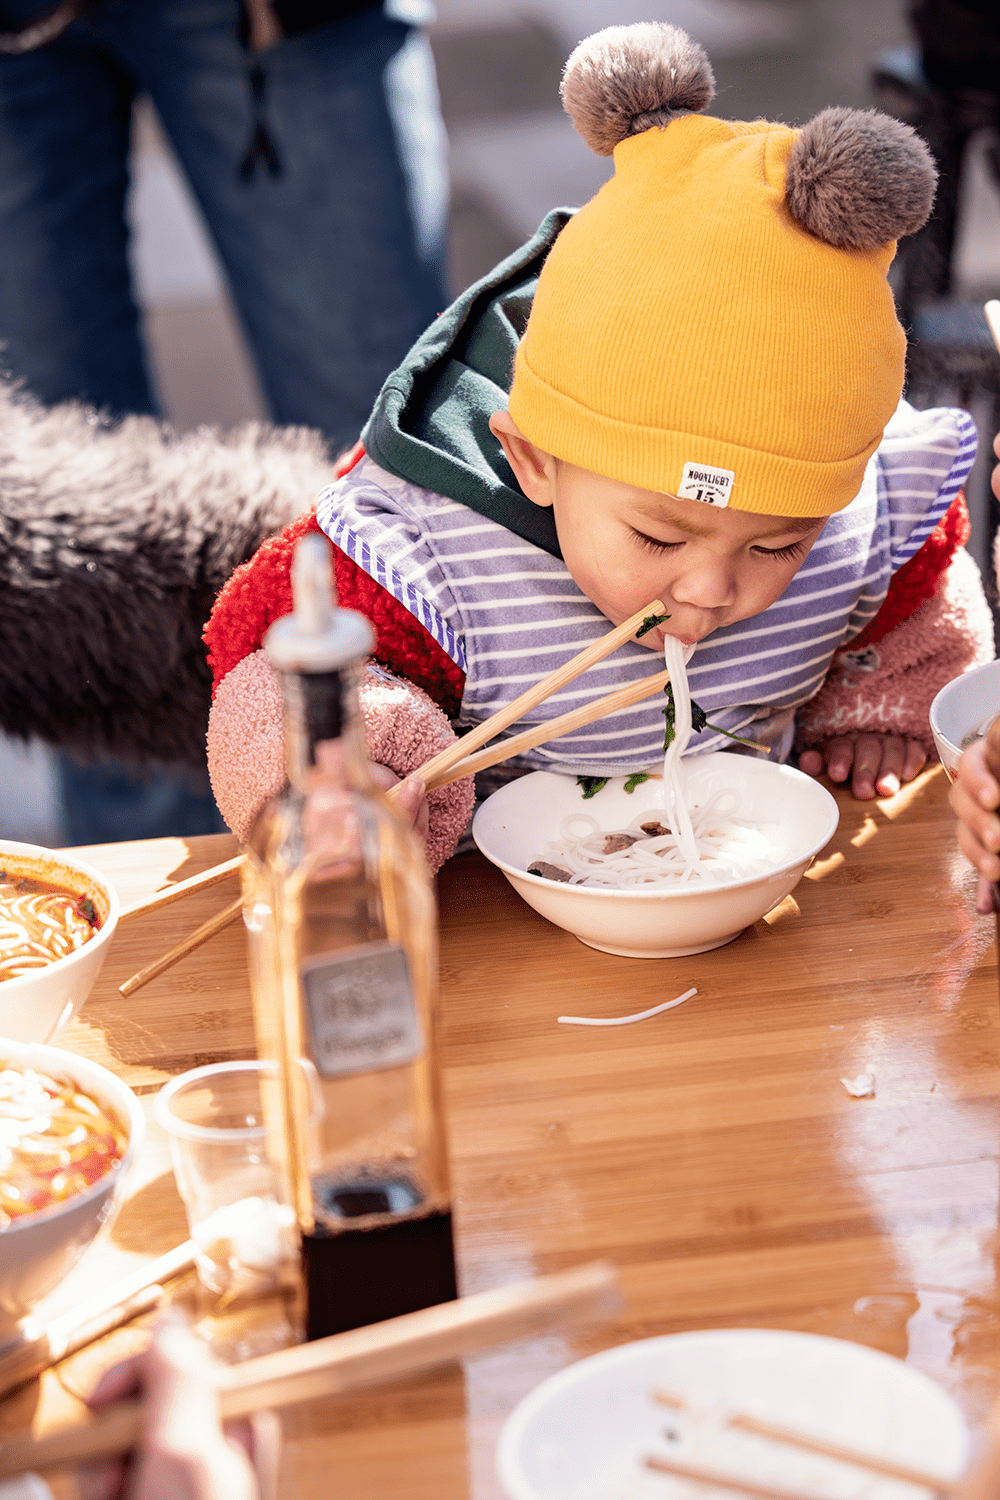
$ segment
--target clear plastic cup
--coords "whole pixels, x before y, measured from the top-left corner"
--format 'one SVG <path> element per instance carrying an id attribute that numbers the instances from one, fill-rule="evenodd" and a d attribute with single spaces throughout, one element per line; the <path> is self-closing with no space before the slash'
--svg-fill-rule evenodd
<path id="1" fill-rule="evenodd" d="M 168 1135 L 175 1178 L 187 1215 L 190 1233 L 197 1247 L 197 1267 L 205 1312 L 198 1329 L 219 1356 L 233 1361 L 293 1343 L 301 1338 L 301 1281 L 299 1239 L 289 1184 L 280 1166 L 268 1156 L 262 1092 L 269 1077 L 277 1075 L 274 1063 L 239 1061 L 197 1068 L 175 1078 L 161 1089 L 153 1103 L 153 1117 Z"/>

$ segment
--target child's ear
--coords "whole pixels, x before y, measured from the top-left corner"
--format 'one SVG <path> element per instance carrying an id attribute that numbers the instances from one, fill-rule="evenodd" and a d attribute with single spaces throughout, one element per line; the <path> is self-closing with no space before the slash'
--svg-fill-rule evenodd
<path id="1" fill-rule="evenodd" d="M 556 471 L 556 460 L 525 438 L 505 409 L 494 413 L 489 420 L 490 430 L 500 443 L 523 493 L 533 502 L 542 507 L 551 507 L 553 503 L 553 487 Z"/>

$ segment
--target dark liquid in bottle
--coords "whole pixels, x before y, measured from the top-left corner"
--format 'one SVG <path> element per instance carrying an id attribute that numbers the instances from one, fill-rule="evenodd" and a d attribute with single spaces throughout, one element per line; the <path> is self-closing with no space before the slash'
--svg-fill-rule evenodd
<path id="1" fill-rule="evenodd" d="M 302 1246 L 307 1298 L 306 1338 L 313 1340 L 455 1299 L 457 1292 L 450 1212 L 435 1211 L 378 1224 L 370 1228 L 350 1227 L 351 1218 L 391 1212 L 415 1202 L 409 1183 L 365 1183 L 333 1186 L 322 1191 L 323 1203 L 344 1219 L 346 1227 L 330 1234 L 319 1232 L 303 1236 Z"/>

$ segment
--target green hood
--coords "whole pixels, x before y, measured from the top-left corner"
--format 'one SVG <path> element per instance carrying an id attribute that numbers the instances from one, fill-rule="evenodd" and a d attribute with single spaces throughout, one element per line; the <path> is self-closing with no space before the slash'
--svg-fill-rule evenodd
<path id="1" fill-rule="evenodd" d="M 540 270 L 551 245 L 574 211 L 558 208 L 549 213 L 532 239 L 459 297 L 417 340 L 403 363 L 387 378 L 362 435 L 365 452 L 387 471 L 465 505 L 556 557 L 561 556 L 551 509 L 539 507 L 525 497 L 487 421 L 496 410 L 506 409 L 515 351 L 526 326 Z"/>

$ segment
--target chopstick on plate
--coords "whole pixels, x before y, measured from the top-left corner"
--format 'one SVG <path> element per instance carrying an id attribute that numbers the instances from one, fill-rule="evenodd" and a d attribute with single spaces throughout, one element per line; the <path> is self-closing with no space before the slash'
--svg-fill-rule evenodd
<path id="1" fill-rule="evenodd" d="M 237 919 L 242 910 L 242 897 L 240 897 L 196 929 L 178 944 L 119 986 L 119 991 L 123 996 L 128 997 L 200 946 L 210 938 Z"/>
<path id="2" fill-rule="evenodd" d="M 193 1241 L 189 1240 L 43 1325 L 30 1318 L 22 1324 L 16 1342 L 0 1348 L 0 1397 L 109 1332 L 156 1306 L 164 1296 L 163 1284 L 190 1269 L 194 1264 L 196 1249 Z"/>
<path id="3" fill-rule="evenodd" d="M 245 1416 L 265 1407 L 284 1407 L 319 1397 L 343 1393 L 410 1374 L 499 1343 L 613 1315 L 622 1305 L 615 1269 L 605 1261 L 468 1297 L 253 1359 L 236 1366 L 218 1366 L 219 1410 L 224 1420 Z M 141 1400 L 132 1399 L 112 1404 L 85 1425 L 68 1427 L 38 1438 L 28 1430 L 4 1436 L 0 1449 L 0 1479 L 28 1472 L 64 1468 L 126 1452 L 141 1438 L 144 1414 Z"/>
<path id="4" fill-rule="evenodd" d="M 455 775 L 448 774 L 453 767 L 466 760 L 504 729 L 560 690 L 633 637 L 648 618 L 666 614 L 661 600 L 653 600 L 620 625 L 611 630 L 521 694 L 509 704 L 418 768 L 417 772 L 431 791 L 473 772 L 464 768 Z M 545 731 L 531 743 L 536 744 L 592 721 L 589 717 L 554 732 L 555 726 L 572 716 L 565 715 L 539 728 Z M 483 761 L 483 765 L 491 765 L 520 752 L 509 748 L 524 737 L 519 736 L 486 753 L 494 758 Z M 593 718 L 598 718 L 614 709 L 601 709 L 595 702 Z M 657 690 L 651 687 L 628 701 L 635 702 Z M 386 794 L 392 800 L 397 791 L 395 787 Z M 641 686 L 637 683 L 632 685 L 632 692 Z"/>
<path id="5" fill-rule="evenodd" d="M 757 1500 L 816 1500 L 816 1497 L 799 1492 L 765 1485 L 722 1471 L 711 1470 L 699 1465 L 685 1464 L 678 1461 L 668 1460 L 656 1455 L 646 1455 L 642 1461 L 645 1467 L 655 1472 L 684 1479 L 708 1487 L 726 1490 L 753 1497 Z"/>
<path id="6" fill-rule="evenodd" d="M 792 1428 L 738 1411 L 726 1411 L 718 1417 L 721 1425 L 860 1468 L 870 1473 L 923 1487 L 942 1495 L 958 1496 L 962 1489 L 961 1481 L 946 1478 L 912 1466 L 830 1442 Z M 654 1393 L 654 1400 L 673 1409 L 692 1411 L 694 1406 L 685 1397 L 659 1388 Z"/>
<path id="7" fill-rule="evenodd" d="M 130 921 L 135 917 L 157 910 L 198 891 L 210 888 L 230 876 L 239 872 L 244 857 L 240 855 L 178 883 L 166 887 L 150 896 L 134 902 L 120 911 L 118 920 L 119 924 Z"/>

